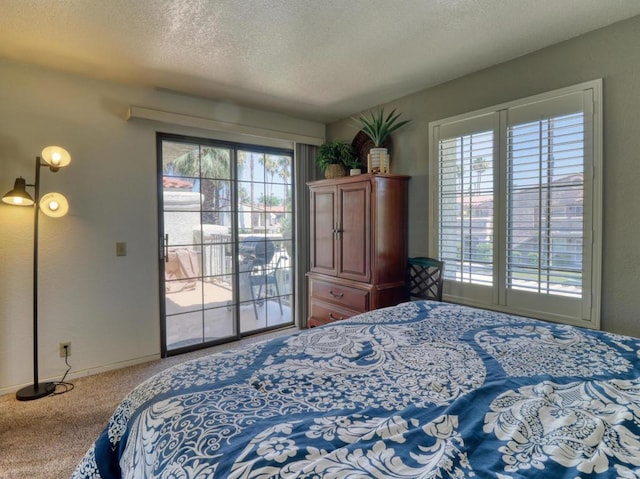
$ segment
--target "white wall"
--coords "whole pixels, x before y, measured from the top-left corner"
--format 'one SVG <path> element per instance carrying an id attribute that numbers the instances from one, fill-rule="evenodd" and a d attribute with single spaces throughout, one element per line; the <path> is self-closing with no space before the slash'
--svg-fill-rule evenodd
<path id="1" fill-rule="evenodd" d="M 399 99 L 384 106 L 388 110 L 396 107 L 404 119 L 412 119 L 411 123 L 394 133 L 391 169 L 394 173 L 411 175 L 409 201 L 409 254 L 414 256 L 427 254 L 428 168 L 428 122 L 598 78 L 603 78 L 604 104 L 604 237 L 602 291 L 602 329 L 640 337 L 640 216 L 637 206 L 640 202 L 640 39 L 640 16 L 441 85 Z M 327 137 L 352 140 L 355 133 L 348 119 L 327 126 Z"/>
<path id="2" fill-rule="evenodd" d="M 22 175 L 29 183 L 34 181 L 35 156 L 47 145 L 56 144 L 67 148 L 72 156 L 72 165 L 54 174 L 41 169 L 41 192 L 60 191 L 70 202 L 70 213 L 61 220 L 40 216 L 39 306 L 40 380 L 60 378 L 66 368 L 58 353 L 58 344 L 66 340 L 72 343 L 72 377 L 159 357 L 160 350 L 157 245 L 156 131 L 283 146 L 281 142 L 168 125 L 145 120 L 125 120 L 127 107 L 134 105 L 319 138 L 324 138 L 324 125 L 160 91 L 92 80 L 0 60 L 0 196 L 11 189 L 15 178 Z M 33 209 L 14 207 L 0 203 L 0 393 L 10 392 L 32 382 L 32 271 Z M 127 242 L 127 257 L 115 257 L 115 244 L 118 240 Z"/>

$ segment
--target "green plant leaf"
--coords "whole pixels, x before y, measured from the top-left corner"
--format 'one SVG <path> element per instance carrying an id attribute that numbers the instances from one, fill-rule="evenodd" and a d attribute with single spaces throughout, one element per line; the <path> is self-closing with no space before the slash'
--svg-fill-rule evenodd
<path id="1" fill-rule="evenodd" d="M 401 113 L 397 113 L 395 108 L 385 117 L 383 107 L 375 114 L 369 111 L 369 117 L 361 114 L 359 117 L 352 117 L 358 124 L 360 128 L 366 135 L 370 137 L 376 147 L 380 147 L 383 142 L 390 134 L 411 121 L 405 120 L 398 122 Z"/>

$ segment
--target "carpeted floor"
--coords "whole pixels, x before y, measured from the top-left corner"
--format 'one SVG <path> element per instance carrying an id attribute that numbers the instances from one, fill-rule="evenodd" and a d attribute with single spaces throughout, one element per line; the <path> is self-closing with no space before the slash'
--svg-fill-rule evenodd
<path id="1" fill-rule="evenodd" d="M 73 380 L 75 387 L 71 392 L 27 402 L 16 401 L 14 393 L 0 396 L 0 478 L 15 479 L 40 479 L 69 478 L 79 461 L 106 425 L 113 411 L 126 394 L 141 382 L 156 373 L 173 365 L 208 354 L 294 332 L 294 327 L 244 339 L 240 341 L 195 352 Z"/>

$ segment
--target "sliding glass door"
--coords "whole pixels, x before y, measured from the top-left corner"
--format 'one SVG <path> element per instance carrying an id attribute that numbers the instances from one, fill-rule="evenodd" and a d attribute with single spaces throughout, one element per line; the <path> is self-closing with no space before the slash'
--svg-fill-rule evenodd
<path id="1" fill-rule="evenodd" d="M 158 134 L 161 265 L 161 302 L 163 355 L 169 355 L 235 339 L 239 337 L 293 323 L 293 276 L 294 267 L 292 152 L 237 144 Z"/>

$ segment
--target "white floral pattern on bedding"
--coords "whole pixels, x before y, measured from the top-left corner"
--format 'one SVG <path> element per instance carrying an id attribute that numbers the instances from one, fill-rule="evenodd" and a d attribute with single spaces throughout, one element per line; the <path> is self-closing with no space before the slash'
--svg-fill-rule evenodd
<path id="1" fill-rule="evenodd" d="M 491 412 L 486 414 L 484 431 L 493 433 L 508 444 L 500 447 L 507 472 L 534 468 L 543 470 L 546 462 L 551 460 L 565 467 L 574 467 L 581 473 L 603 473 L 609 470 L 611 458 L 615 458 L 630 466 L 640 466 L 640 438 L 624 425 L 629 421 L 640 425 L 640 381 L 607 381 L 579 382 L 560 385 L 548 381 L 504 393 L 491 403 Z"/>
<path id="2" fill-rule="evenodd" d="M 575 328 L 564 325 L 545 326 L 539 325 L 521 327 L 502 327 L 480 332 L 475 337 L 476 342 L 497 360 L 509 376 L 537 376 L 543 371 L 547 374 L 557 377 L 582 376 L 589 376 L 627 372 L 632 366 L 630 361 L 617 354 L 615 349 L 603 342 Z"/>
<path id="3" fill-rule="evenodd" d="M 380 310 L 282 338 L 192 361 L 162 372 L 134 389 L 116 410 L 109 424 L 78 466 L 73 478 L 231 478 L 235 479 L 294 478 L 454 478 L 495 477 L 499 479 L 538 477 L 565 479 L 596 477 L 640 478 L 640 345 L 637 339 L 443 303 L 414 302 Z"/>

